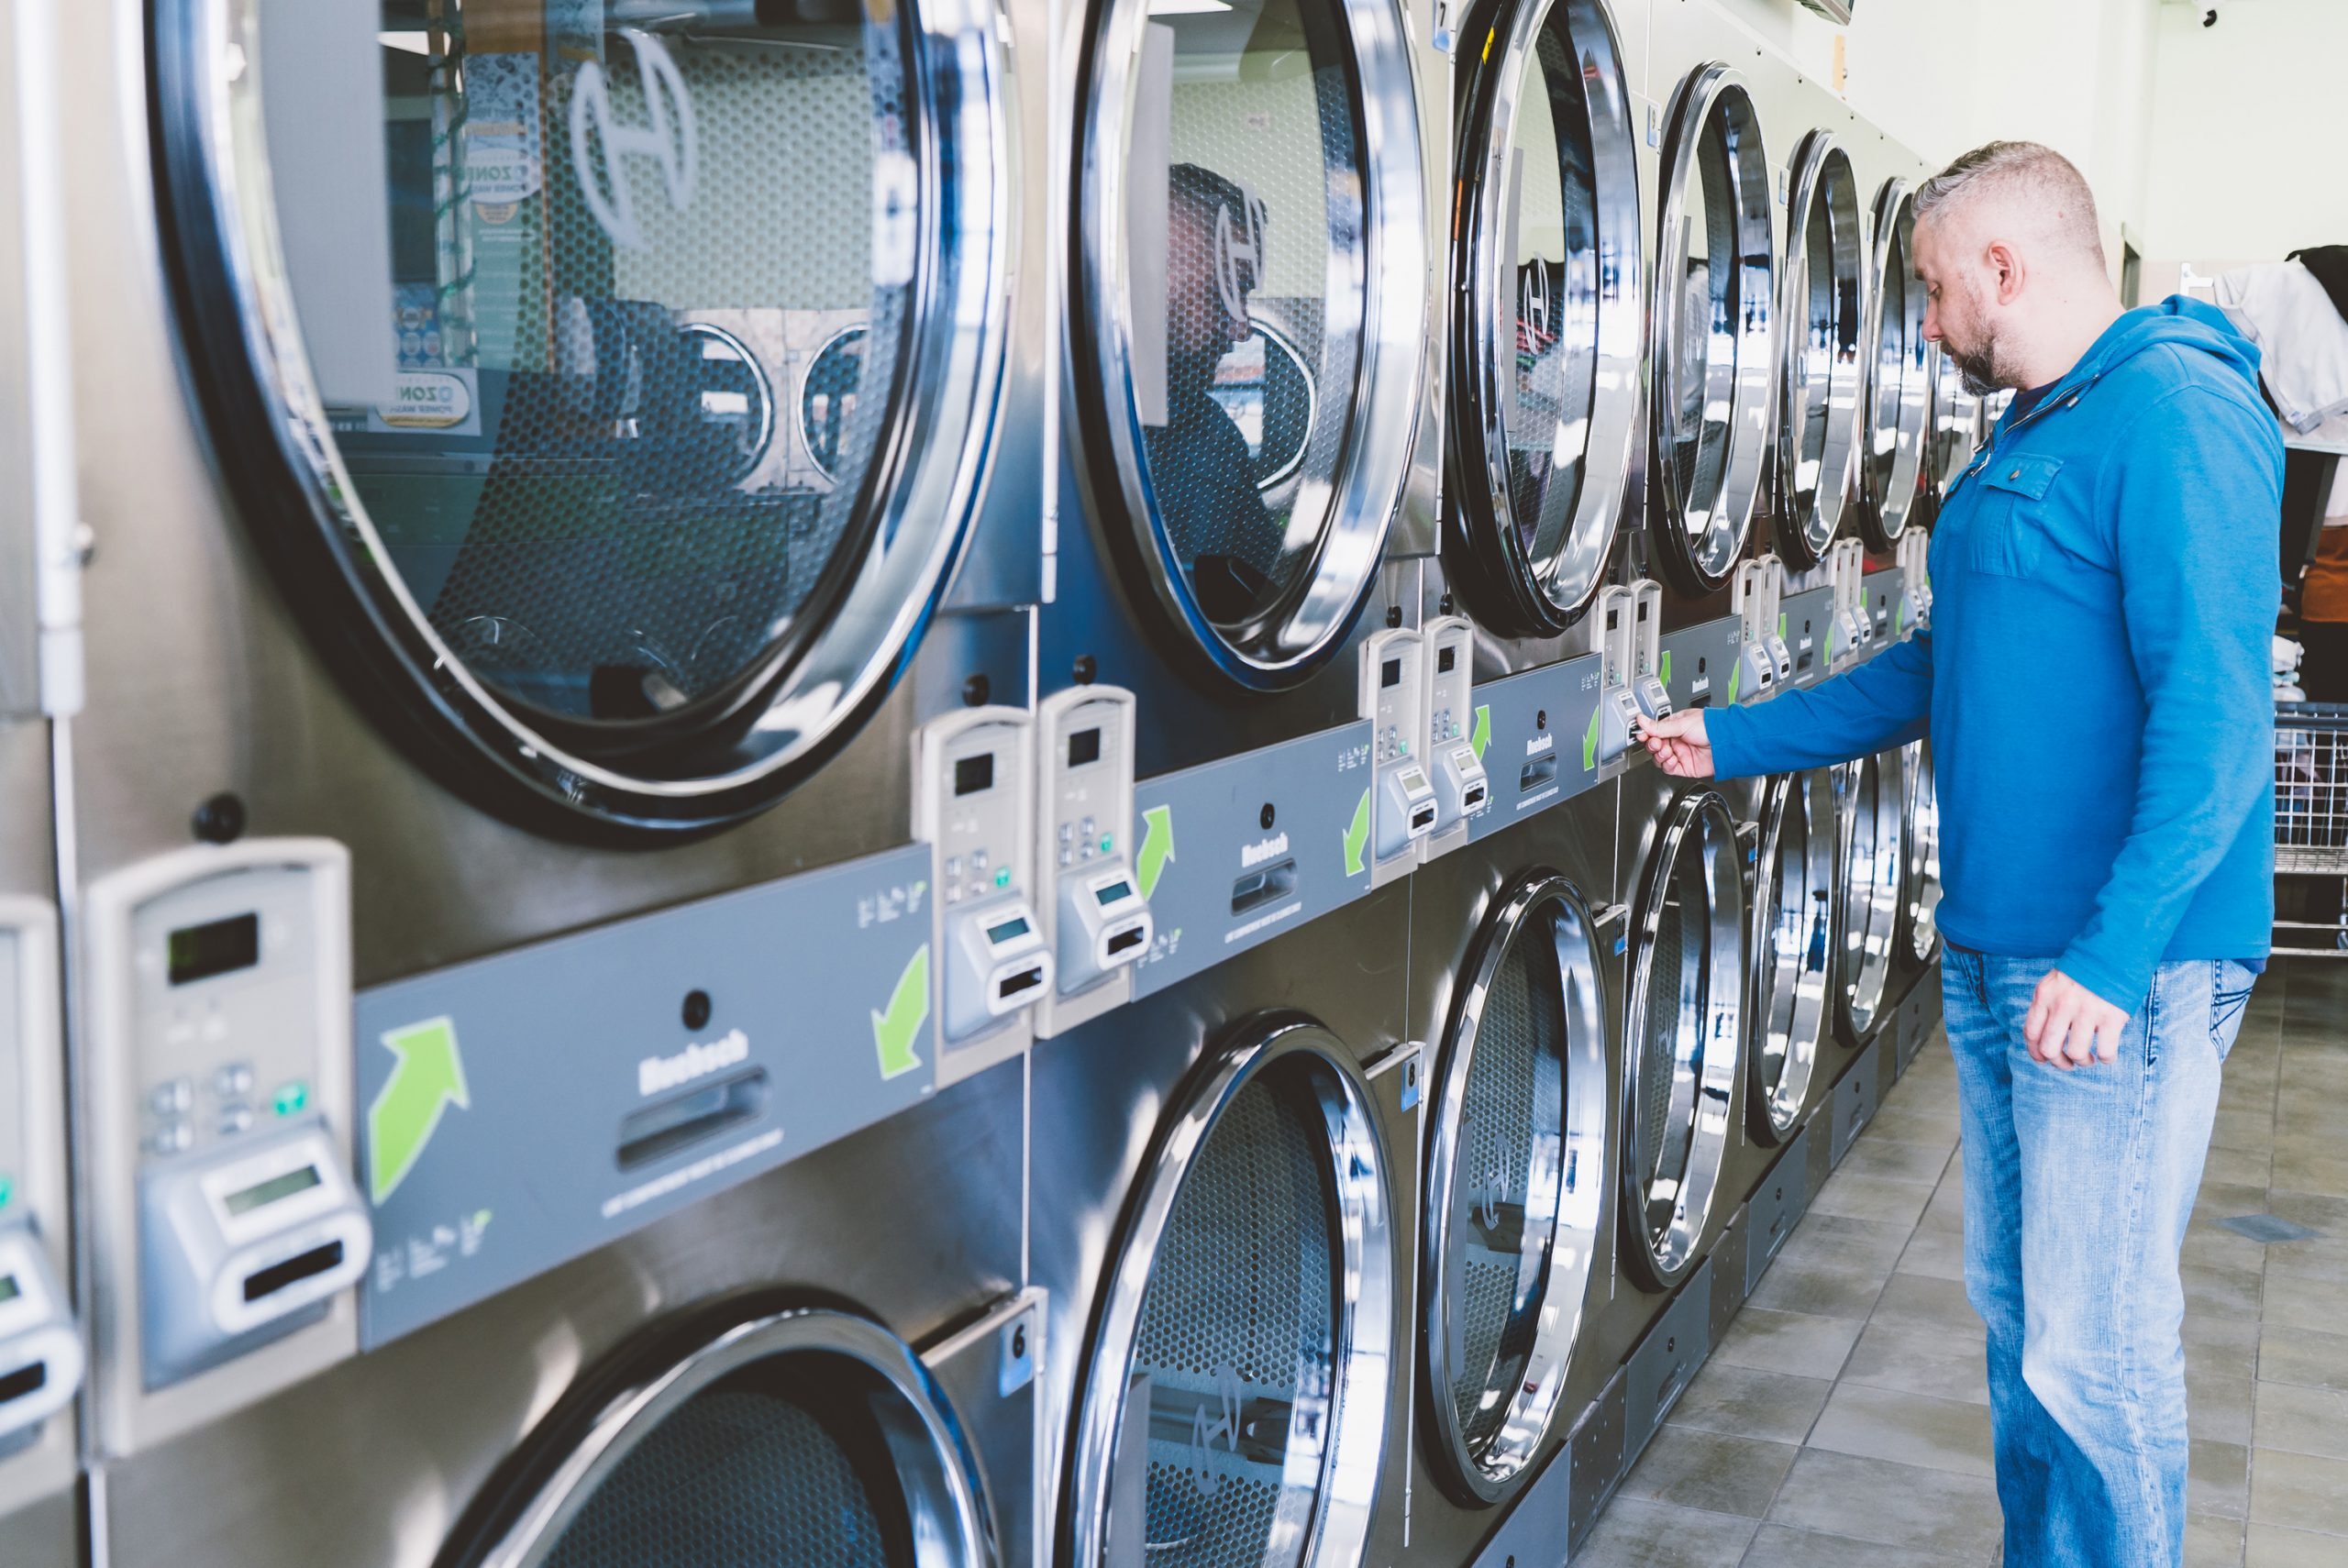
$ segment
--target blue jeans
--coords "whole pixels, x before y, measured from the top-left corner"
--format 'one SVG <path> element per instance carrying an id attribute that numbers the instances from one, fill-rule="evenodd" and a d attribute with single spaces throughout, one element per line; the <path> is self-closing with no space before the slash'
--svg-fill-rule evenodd
<path id="1" fill-rule="evenodd" d="M 2160 966 L 2146 1000 L 2128 1022 L 2116 1060 L 2065 1071 L 2032 1061 L 2021 1031 L 2034 988 L 2054 960 L 1998 957 L 1951 948 L 1944 955 L 1944 1023 L 1956 1065 L 1964 1150 L 1966 1272 L 1968 1297 L 1985 1322 L 1996 1469 L 2009 1568 L 2147 1568 L 2182 1562 L 2188 1458 L 2179 1256 L 2212 1129 L 2223 1058 L 2236 1036 L 2254 975 L 2233 961 L 2177 961 Z"/>

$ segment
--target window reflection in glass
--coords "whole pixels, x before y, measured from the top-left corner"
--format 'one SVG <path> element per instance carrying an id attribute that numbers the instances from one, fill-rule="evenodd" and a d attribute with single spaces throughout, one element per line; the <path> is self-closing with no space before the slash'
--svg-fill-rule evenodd
<path id="1" fill-rule="evenodd" d="M 1124 159 L 1128 195 L 1126 261 L 1129 395 L 1154 514 L 1202 609 L 1215 623 L 1235 626 L 1272 609 L 1308 569 L 1335 498 L 1364 324 L 1363 176 L 1348 47 L 1332 0 L 1237 0 L 1208 10 L 1192 0 L 1160 0 L 1142 33 Z"/>
<path id="2" fill-rule="evenodd" d="M 728 694 L 770 668 L 842 583 L 868 538 L 868 481 L 898 374 L 903 315 L 911 298 L 912 121 L 898 15 L 871 25 L 857 8 L 815 4 L 789 10 L 711 0 L 456 4 L 454 0 L 380 0 L 378 34 L 390 238 L 386 259 L 391 362 L 371 396 L 327 395 L 333 431 L 352 486 L 417 610 L 460 659 L 498 696 L 557 720 L 623 723 L 665 718 Z M 778 396 L 812 385 L 821 444 L 774 439 Z M 291 200 L 277 214 L 290 242 L 326 215 Z"/>

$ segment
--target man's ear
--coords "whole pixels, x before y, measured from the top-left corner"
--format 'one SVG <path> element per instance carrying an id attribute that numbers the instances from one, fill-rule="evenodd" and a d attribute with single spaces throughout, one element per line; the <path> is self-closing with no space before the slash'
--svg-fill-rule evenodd
<path id="1" fill-rule="evenodd" d="M 2025 281 L 2024 270 L 2019 255 L 2008 242 L 1999 240 L 1989 243 L 1985 254 L 1985 262 L 1996 279 L 1996 298 L 2000 304 L 2011 304 L 2019 295 Z"/>

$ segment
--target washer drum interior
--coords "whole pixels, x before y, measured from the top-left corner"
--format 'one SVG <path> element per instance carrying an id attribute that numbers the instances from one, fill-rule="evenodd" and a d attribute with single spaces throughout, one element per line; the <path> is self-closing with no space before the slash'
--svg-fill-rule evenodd
<path id="1" fill-rule="evenodd" d="M 1862 757 L 1837 768 L 1837 788 L 1842 799 L 1844 935 L 1837 976 L 1842 1026 L 1850 1043 L 1863 1043 L 1876 1029 L 1883 1007 L 1899 922 L 1903 875 L 1903 808 L 1899 787 L 1900 764 L 1897 753 Z"/>
<path id="2" fill-rule="evenodd" d="M 1629 1264 L 1654 1288 L 1670 1288 L 1697 1263 L 1736 1110 L 1742 1067 L 1744 922 L 1742 857 L 1729 810 L 1717 791 L 1684 794 L 1669 808 L 1641 875 L 1631 932 L 1625 1016 L 1623 1206 Z"/>
<path id="3" fill-rule="evenodd" d="M 1430 1440 L 1445 1488 L 1468 1506 L 1489 1505 L 1511 1495 L 1538 1454 L 1559 1408 L 1612 1180 L 1607 1095 L 1608 1015 L 1589 911 L 1571 882 L 1553 870 L 1534 869 L 1505 888 L 1479 934 L 1456 994 L 1434 1097 L 1422 1270 Z"/>
<path id="4" fill-rule="evenodd" d="M 1258 690 L 1295 686 L 1340 649 L 1374 588 L 1387 532 L 1401 500 L 1423 387 L 1427 212 L 1407 37 L 1394 0 L 1267 0 L 1152 13 L 1146 0 L 1112 0 L 1096 10 L 1078 89 L 1079 190 L 1070 213 L 1077 410 L 1107 543 L 1194 652 L 1229 681 Z"/>
<path id="5" fill-rule="evenodd" d="M 1445 510 L 1455 576 L 1485 622 L 1513 635 L 1553 635 L 1567 629 L 1595 596 L 1611 556 L 1640 437 L 1643 257 L 1634 122 L 1615 31 L 1606 0 L 1533 0 L 1484 10 L 1484 35 L 1461 48 L 1466 74 L 1453 266 L 1463 285 L 1454 293 L 1449 437 L 1457 505 Z"/>
<path id="6" fill-rule="evenodd" d="M 1209 1055 L 1166 1118 L 1154 1160 L 1140 1178 L 1102 1291 L 1081 1376 L 1062 1524 L 1061 1562 L 1091 1568 L 1197 1563 L 1205 1568 L 1352 1568 L 1363 1555 L 1386 1438 L 1395 1299 L 1387 1174 L 1368 1089 L 1341 1043 L 1301 1016 L 1279 1015 L 1244 1024 L 1237 1047 Z"/>
<path id="7" fill-rule="evenodd" d="M 1905 530 L 1919 490 L 1932 396 L 1930 347 L 1922 334 L 1927 306 L 1924 287 L 1913 269 L 1913 200 L 1907 182 L 1894 178 L 1883 185 L 1874 205 L 1873 299 L 1864 442 L 1860 475 L 1864 502 L 1858 519 L 1869 548 L 1887 552 Z"/>
<path id="8" fill-rule="evenodd" d="M 559 1406 L 440 1558 L 450 1568 L 636 1568 L 800 1563 L 834 1568 L 992 1568 L 998 1559 L 974 1457 L 945 1397 L 911 1349 L 867 1319 L 829 1309 L 788 1312 L 745 1320 L 648 1358 L 605 1381 L 597 1398 Z"/>
<path id="9" fill-rule="evenodd" d="M 1810 132 L 1796 151 L 1790 185 L 1785 259 L 1784 358 L 1777 443 L 1778 485 L 1783 513 L 1778 544 L 1798 567 L 1820 561 L 1838 533 L 1853 483 L 1859 440 L 1867 251 L 1857 180 L 1847 155 L 1828 131 Z"/>
<path id="10" fill-rule="evenodd" d="M 1777 288 L 1776 196 L 1757 110 L 1740 76 L 1724 64 L 1700 67 L 1681 84 L 1675 97 L 1664 145 L 1650 355 L 1652 374 L 1649 528 L 1656 561 L 1684 593 L 1710 593 L 1726 582 L 1746 539 L 1764 476 L 1776 348 L 1773 315 Z"/>
<path id="11" fill-rule="evenodd" d="M 579 6 L 507 6 L 504 26 L 542 42 L 519 52 L 390 0 L 374 15 L 240 0 L 163 0 L 152 8 L 163 241 L 209 436 L 291 603 L 372 714 L 482 802 L 548 831 L 657 835 L 737 820 L 776 800 L 837 750 L 896 678 L 941 597 L 980 495 L 1003 357 L 1010 165 L 1002 46 L 992 8 L 909 5 L 805 20 L 769 6 L 637 7 L 631 23 Z"/>
<path id="12" fill-rule="evenodd" d="M 1937 794 L 1931 747 L 1928 740 L 1918 740 L 1901 749 L 1904 813 L 1904 855 L 1900 901 L 1907 957 L 1918 966 L 1930 964 L 1941 948 L 1936 912 L 1941 898 Z"/>
<path id="13" fill-rule="evenodd" d="M 1837 874 L 1837 815 L 1833 780 L 1827 769 L 1776 777 L 1767 786 L 1761 823 L 1753 931 L 1753 1042 L 1748 1100 L 1752 1131 L 1764 1142 L 1777 1145 L 1791 1136 L 1807 1109 L 1832 1021 L 1832 995 L 1842 916 Z"/>

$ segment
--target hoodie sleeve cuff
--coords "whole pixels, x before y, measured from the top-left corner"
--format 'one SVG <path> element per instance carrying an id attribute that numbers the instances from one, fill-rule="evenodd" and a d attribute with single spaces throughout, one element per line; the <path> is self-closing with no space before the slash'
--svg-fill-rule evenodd
<path id="1" fill-rule="evenodd" d="M 2055 966 L 2060 972 L 2102 999 L 2133 1016 L 2143 1005 L 2151 987 L 2149 972 L 2138 977 L 2128 968 L 2105 962 L 2090 953 L 2075 948 L 2065 953 Z"/>
<path id="2" fill-rule="evenodd" d="M 1744 778 L 1752 774 L 1750 736 L 1752 712 L 1740 706 L 1705 710 L 1705 734 L 1711 747 L 1714 778 L 1722 780 Z"/>

